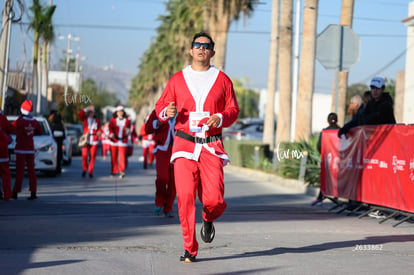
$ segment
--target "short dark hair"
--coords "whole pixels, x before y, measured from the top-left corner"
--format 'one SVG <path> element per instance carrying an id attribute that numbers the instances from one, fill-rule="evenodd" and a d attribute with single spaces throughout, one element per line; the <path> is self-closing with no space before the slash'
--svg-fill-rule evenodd
<path id="1" fill-rule="evenodd" d="M 203 31 L 196 33 L 193 38 L 191 45 L 191 49 L 193 46 L 193 44 L 197 38 L 201 37 L 205 37 L 209 39 L 211 44 L 212 44 L 213 50 L 215 44 L 213 40 L 209 34 Z"/>
<path id="2" fill-rule="evenodd" d="M 331 114 L 330 112 L 327 119 L 329 124 L 336 124 L 338 120 L 338 118 L 337 114 L 332 112 Z"/>

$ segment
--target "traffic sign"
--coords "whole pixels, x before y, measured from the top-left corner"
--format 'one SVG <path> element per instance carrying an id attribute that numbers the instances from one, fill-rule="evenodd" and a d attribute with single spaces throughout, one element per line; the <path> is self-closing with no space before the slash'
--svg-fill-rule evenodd
<path id="1" fill-rule="evenodd" d="M 316 57 L 323 66 L 328 70 L 333 70 L 346 71 L 359 60 L 360 44 L 360 40 L 357 34 L 348 26 L 345 26 L 332 24 L 327 27 L 318 35 L 317 40 Z"/>

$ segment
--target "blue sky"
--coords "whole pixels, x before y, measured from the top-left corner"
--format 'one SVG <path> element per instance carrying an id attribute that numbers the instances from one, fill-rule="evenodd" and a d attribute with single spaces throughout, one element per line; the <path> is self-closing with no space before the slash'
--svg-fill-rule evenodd
<path id="1" fill-rule="evenodd" d="M 79 42 L 72 41 L 72 50 L 84 57 L 83 63 L 101 67 L 111 65 L 115 68 L 137 74 L 140 59 L 156 35 L 156 29 L 160 24 L 158 16 L 165 13 L 165 0 L 52 0 L 57 7 L 54 18 L 57 34 L 65 37 L 69 34 L 82 38 Z M 401 20 L 408 16 L 408 4 L 411 0 L 355 0 L 353 29 L 361 39 L 360 61 L 350 68 L 349 84 L 358 83 L 368 83 L 373 74 L 379 74 L 395 80 L 397 72 L 403 70 L 405 65 L 406 29 Z M 271 22 L 271 0 L 263 0 L 252 16 L 232 23 L 228 38 L 226 65 L 226 73 L 233 78 L 248 78 L 250 87 L 262 89 L 267 87 L 270 28 Z M 32 32 L 26 32 L 26 26 L 15 25 L 12 30 L 10 61 L 11 69 L 26 62 L 30 62 L 33 37 Z M 339 24 L 342 0 L 319 0 L 318 34 L 330 24 Z M 328 93 L 332 92 L 334 72 L 325 70 L 317 61 L 315 92 Z M 67 44 L 66 40 L 56 40 L 51 51 L 52 62 L 56 62 L 63 57 Z M 24 0 L 26 6 L 31 6 L 31 0 Z M 27 16 L 22 21 L 28 23 Z M 48 4 L 51 0 L 44 0 Z M 27 44 L 25 48 L 20 45 Z"/>

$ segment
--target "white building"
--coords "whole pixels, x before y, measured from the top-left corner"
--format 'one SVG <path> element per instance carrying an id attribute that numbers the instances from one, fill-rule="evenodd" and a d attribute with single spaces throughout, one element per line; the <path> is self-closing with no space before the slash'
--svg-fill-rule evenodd
<path id="1" fill-rule="evenodd" d="M 66 73 L 65 71 L 49 71 L 48 77 L 49 79 L 49 84 L 58 84 L 64 87 L 66 84 L 66 80 L 69 88 L 70 86 L 71 88 L 74 92 L 78 93 L 80 89 L 80 86 L 81 76 L 79 72 L 70 72 Z"/>
<path id="2" fill-rule="evenodd" d="M 408 17 L 401 21 L 407 26 L 407 37 L 406 54 L 405 77 L 403 101 L 403 113 L 402 122 L 408 124 L 414 123 L 414 68 L 414 0 L 409 3 Z"/>

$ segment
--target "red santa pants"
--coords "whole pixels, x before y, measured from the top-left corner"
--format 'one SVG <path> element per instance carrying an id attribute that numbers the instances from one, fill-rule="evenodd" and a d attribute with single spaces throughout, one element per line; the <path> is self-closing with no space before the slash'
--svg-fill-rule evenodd
<path id="1" fill-rule="evenodd" d="M 174 164 L 175 180 L 179 213 L 184 243 L 184 249 L 188 251 L 195 257 L 198 252 L 198 243 L 196 239 L 195 216 L 196 211 L 195 202 L 198 188 L 198 196 L 203 206 L 203 219 L 207 221 L 212 222 L 222 215 L 227 205 L 223 198 L 224 194 L 223 169 L 223 160 L 210 153 L 203 148 L 198 162 L 182 158 L 176 159 Z"/>
<path id="2" fill-rule="evenodd" d="M 34 158 L 35 160 L 34 154 L 18 154 L 17 152 L 16 157 L 16 171 L 15 184 L 13 190 L 13 192 L 20 193 L 22 189 L 22 185 L 23 183 L 25 166 L 27 165 L 27 169 L 29 178 L 29 190 L 32 192 L 37 192 L 37 178 L 35 169 Z"/>
<path id="3" fill-rule="evenodd" d="M 7 157 L 7 161 L 0 161 L 0 173 L 2 181 L 3 192 L 3 196 L 4 200 L 8 200 L 10 199 L 12 194 L 11 187 L 11 176 L 9 166 L 9 161 Z M 6 151 L 7 153 L 7 148 Z"/>
<path id="4" fill-rule="evenodd" d="M 148 163 L 151 165 L 153 161 L 154 157 L 153 153 L 154 147 L 154 145 L 151 141 L 148 145 L 146 142 L 143 142 L 143 155 L 144 161 L 143 159 L 144 168 L 146 168 Z"/>
<path id="5" fill-rule="evenodd" d="M 172 150 L 172 146 L 169 146 L 167 151 L 157 150 L 155 155 L 156 159 L 156 178 L 155 183 L 156 187 L 155 200 L 155 205 L 159 207 L 164 207 L 164 213 L 172 212 L 172 208 L 176 195 L 174 175 L 174 166 L 170 161 Z"/>
<path id="6" fill-rule="evenodd" d="M 83 171 L 88 171 L 89 174 L 93 174 L 96 157 L 97 155 L 98 145 L 87 145 L 82 148 L 82 167 Z"/>
<path id="7" fill-rule="evenodd" d="M 120 172 L 125 172 L 126 162 L 126 153 L 127 147 L 125 146 L 120 146 L 112 145 L 111 148 L 111 156 L 112 170 L 112 174 L 116 174 Z"/>

